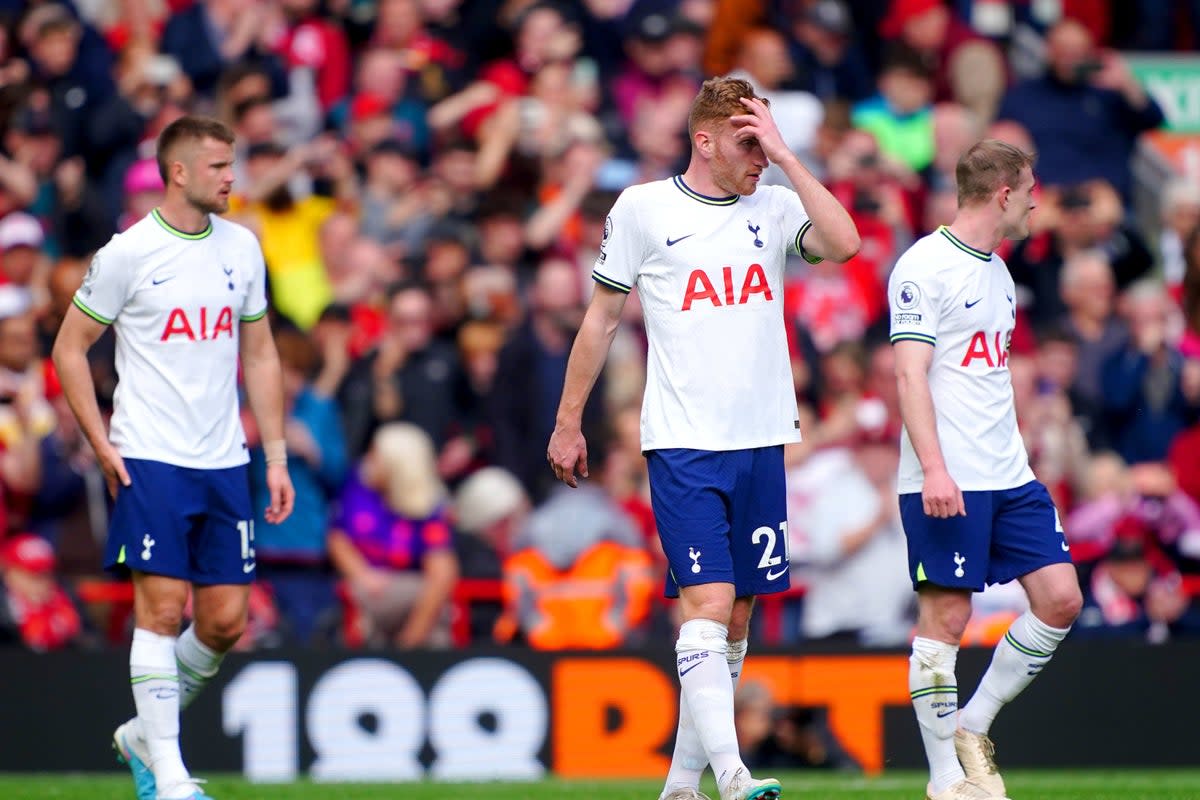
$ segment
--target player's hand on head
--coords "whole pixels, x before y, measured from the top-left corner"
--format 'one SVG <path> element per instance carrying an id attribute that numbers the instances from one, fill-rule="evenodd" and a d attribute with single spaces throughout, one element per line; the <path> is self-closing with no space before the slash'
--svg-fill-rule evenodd
<path id="1" fill-rule="evenodd" d="M 577 475 L 588 478 L 587 453 L 586 441 L 581 431 L 577 428 L 571 430 L 556 428 L 548 445 L 547 458 L 557 478 L 574 489 L 578 486 Z"/>
<path id="2" fill-rule="evenodd" d="M 930 470 L 926 472 L 922 493 L 923 508 L 926 515 L 938 518 L 948 518 L 954 516 L 966 516 L 965 504 L 961 490 L 946 470 L 943 468 L 939 470 Z"/>
<path id="3" fill-rule="evenodd" d="M 267 486 L 269 491 L 270 503 L 264 514 L 266 522 L 273 524 L 279 524 L 289 517 L 294 507 L 295 493 L 287 468 L 286 463 L 274 463 L 267 466 Z"/>
<path id="4" fill-rule="evenodd" d="M 737 142 L 749 137 L 756 138 L 764 153 L 770 161 L 777 162 L 791 154 L 767 105 L 760 98 L 741 98 L 741 102 L 745 109 L 745 113 L 731 116 L 730 121 L 737 129 L 734 134 Z"/>

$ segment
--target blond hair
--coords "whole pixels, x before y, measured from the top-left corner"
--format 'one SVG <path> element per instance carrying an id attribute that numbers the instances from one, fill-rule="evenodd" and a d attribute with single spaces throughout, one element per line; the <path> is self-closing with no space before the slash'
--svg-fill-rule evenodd
<path id="1" fill-rule="evenodd" d="M 431 438 L 419 427 L 411 423 L 395 422 L 379 427 L 372 440 L 371 455 L 366 482 L 380 492 L 391 510 L 410 519 L 418 520 L 428 518 L 447 497 L 447 490 L 438 477 L 434 444 Z"/>
<path id="2" fill-rule="evenodd" d="M 995 192 L 1005 186 L 1015 188 L 1025 167 L 1032 167 L 1035 156 L 1008 143 L 995 139 L 985 139 L 975 144 L 960 158 L 956 167 L 956 177 L 959 208 L 987 202 Z"/>
<path id="3" fill-rule="evenodd" d="M 689 113 L 688 124 L 689 137 L 694 136 L 697 131 L 710 124 L 727 120 L 732 116 L 749 112 L 740 101 L 743 98 L 752 99 L 758 97 L 752 85 L 746 80 L 734 78 L 719 77 L 709 79 L 705 81 L 693 102 Z M 765 98 L 758 98 L 768 105 L 769 101 Z"/>

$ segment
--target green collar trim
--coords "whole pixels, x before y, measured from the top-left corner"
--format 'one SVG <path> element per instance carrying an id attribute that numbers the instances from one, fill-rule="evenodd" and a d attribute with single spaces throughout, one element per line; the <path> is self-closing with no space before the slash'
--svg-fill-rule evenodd
<path id="1" fill-rule="evenodd" d="M 187 240 L 199 240 L 207 237 L 212 233 L 213 227 L 210 218 L 208 224 L 204 230 L 198 233 L 191 233 L 180 230 L 174 227 L 163 218 L 158 208 L 151 210 L 151 215 L 156 222 L 167 232 L 177 237 Z"/>

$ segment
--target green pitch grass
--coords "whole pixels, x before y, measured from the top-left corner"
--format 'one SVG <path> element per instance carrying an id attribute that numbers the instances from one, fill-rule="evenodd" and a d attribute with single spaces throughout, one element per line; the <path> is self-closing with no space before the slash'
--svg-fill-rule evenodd
<path id="1" fill-rule="evenodd" d="M 536 783 L 420 784 L 318 784 L 252 785 L 233 777 L 214 777 L 205 788 L 218 800 L 446 800 L 453 797 L 468 800 L 556 800 L 563 797 L 584 800 L 656 800 L 661 783 L 643 781 L 568 781 L 548 780 Z M 1200 795 L 1200 770 L 1068 771 L 1015 771 L 1006 776 L 1010 796 L 1016 800 L 1196 800 Z M 795 800 L 924 800 L 924 775 L 894 772 L 877 779 L 814 773 L 787 773 L 778 775 L 784 786 L 784 797 Z M 9 800 L 133 800 L 132 783 L 127 777 L 106 774 L 63 776 L 29 775 L 0 775 L 0 799 Z M 710 779 L 707 791 L 715 798 Z"/>

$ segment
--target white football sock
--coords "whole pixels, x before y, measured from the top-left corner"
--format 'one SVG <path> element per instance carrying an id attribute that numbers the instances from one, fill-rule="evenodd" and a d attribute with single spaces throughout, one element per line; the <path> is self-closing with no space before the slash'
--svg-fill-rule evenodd
<path id="1" fill-rule="evenodd" d="M 191 624 L 178 639 L 175 646 L 175 652 L 181 691 L 180 704 L 181 710 L 188 708 L 200 692 L 216 674 L 225 654 L 213 650 L 199 640 L 195 633 L 195 625 Z"/>
<path id="2" fill-rule="evenodd" d="M 719 786 L 723 786 L 738 770 L 746 768 L 740 758 L 734 723 L 732 683 L 725 657 L 728 651 L 727 626 L 711 620 L 697 619 L 687 621 L 681 626 L 676 648 L 682 695 L 691 713 L 694 728 L 702 744 Z"/>
<path id="3" fill-rule="evenodd" d="M 957 688 L 955 670 L 958 646 L 922 637 L 916 637 L 913 641 L 909 677 L 910 694 L 930 768 L 930 782 L 934 792 L 940 792 L 966 777 L 956 754 L 954 735 L 957 725 Z"/>
<path id="4" fill-rule="evenodd" d="M 992 660 L 975 693 L 964 707 L 959 720 L 959 726 L 969 731 L 986 735 L 1000 709 L 1028 686 L 1050 660 L 1059 643 L 1063 640 L 1070 630 L 1051 627 L 1042 622 L 1029 610 L 1012 623 L 1005 636 L 996 646 Z"/>
<path id="5" fill-rule="evenodd" d="M 217 672 L 224 656 L 203 644 L 195 635 L 194 623 L 176 640 L 175 649 L 176 663 L 181 692 L 180 701 L 180 711 L 186 709 Z M 140 719 L 136 716 L 131 722 L 130 734 L 145 742 L 145 733 Z"/>
<path id="6" fill-rule="evenodd" d="M 708 760 L 693 721 L 686 698 L 681 689 L 680 700 L 679 722 L 671 764 L 662 794 L 664 795 L 677 788 L 697 788 Z M 748 641 L 744 639 L 736 642 L 728 642 L 726 656 L 732 687 L 735 693 L 748 647 Z"/>
<path id="7" fill-rule="evenodd" d="M 179 743 L 179 684 L 175 656 L 175 637 L 158 635 L 148 630 L 137 628 L 134 632 L 130 655 L 130 671 L 132 692 L 150 758 L 149 766 L 154 774 L 161 798 L 174 798 L 169 793 L 174 786 L 186 786 L 190 776 L 183 763 Z"/>

